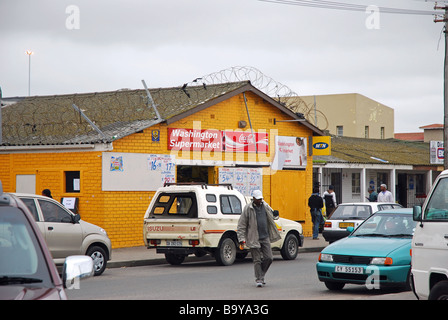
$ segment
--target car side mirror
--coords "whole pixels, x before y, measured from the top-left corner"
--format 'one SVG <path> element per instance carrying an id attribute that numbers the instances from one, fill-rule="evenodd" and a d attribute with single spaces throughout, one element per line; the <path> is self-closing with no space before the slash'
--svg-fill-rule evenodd
<path id="1" fill-rule="evenodd" d="M 71 289 L 79 289 L 79 281 L 86 278 L 90 277 L 94 275 L 93 260 L 90 256 L 80 255 L 73 256 L 68 256 L 65 260 L 63 267 L 62 276 L 63 284 L 64 288 Z"/>
<path id="2" fill-rule="evenodd" d="M 422 219 L 422 210 L 421 206 L 414 206 L 413 209 L 413 220 L 416 221 L 421 221 Z"/>
<path id="3" fill-rule="evenodd" d="M 354 227 L 349 226 L 349 227 L 346 228 L 346 231 L 350 233 L 352 233 L 354 231 Z"/>
<path id="4" fill-rule="evenodd" d="M 79 214 L 75 214 L 73 218 L 73 223 L 78 223 L 81 219 L 80 215 Z"/>
<path id="5" fill-rule="evenodd" d="M 274 210 L 273 213 L 274 219 L 278 219 L 279 217 L 279 211 L 278 210 Z"/>

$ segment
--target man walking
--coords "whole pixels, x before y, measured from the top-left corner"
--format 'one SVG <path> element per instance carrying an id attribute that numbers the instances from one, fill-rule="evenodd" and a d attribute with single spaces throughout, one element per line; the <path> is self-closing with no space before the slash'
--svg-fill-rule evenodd
<path id="1" fill-rule="evenodd" d="M 387 185 L 382 183 L 380 187 L 381 191 L 378 195 L 378 202 L 387 202 L 394 203 L 395 201 L 393 196 L 391 192 L 387 190 Z"/>
<path id="2" fill-rule="evenodd" d="M 318 240 L 319 228 L 320 224 L 324 224 L 324 220 L 322 215 L 323 201 L 319 194 L 319 188 L 315 187 L 312 194 L 308 200 L 308 205 L 310 208 L 313 226 L 313 240 Z"/>
<path id="3" fill-rule="evenodd" d="M 263 287 L 265 284 L 264 277 L 272 262 L 273 258 L 271 247 L 271 243 L 280 240 L 281 238 L 274 221 L 272 208 L 263 200 L 262 192 L 256 189 L 253 193 L 253 200 L 245 206 L 239 220 L 237 228 L 237 235 L 240 246 L 246 244 L 249 248 L 252 256 L 257 287 Z"/>

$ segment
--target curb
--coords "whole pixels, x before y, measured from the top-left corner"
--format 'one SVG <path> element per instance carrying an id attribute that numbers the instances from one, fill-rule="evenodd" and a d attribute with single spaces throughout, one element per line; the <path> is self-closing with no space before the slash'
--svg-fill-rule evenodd
<path id="1" fill-rule="evenodd" d="M 135 267 L 155 265 L 169 264 L 161 254 L 161 258 L 151 259 L 137 259 L 133 260 L 113 261 L 108 261 L 107 268 L 114 268 Z M 187 257 L 184 262 L 193 262 L 215 260 L 211 256 L 207 255 L 201 258 L 197 257 Z M 325 247 L 313 247 L 309 248 L 299 248 L 299 257 L 301 253 L 318 252 L 322 251 Z"/>

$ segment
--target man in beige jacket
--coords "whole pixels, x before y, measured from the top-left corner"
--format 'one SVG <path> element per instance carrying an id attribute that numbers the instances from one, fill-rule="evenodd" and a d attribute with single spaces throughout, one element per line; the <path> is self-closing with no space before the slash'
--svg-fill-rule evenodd
<path id="1" fill-rule="evenodd" d="M 241 246 L 245 244 L 249 247 L 253 259 L 256 282 L 257 287 L 263 287 L 265 283 L 264 277 L 273 260 L 271 243 L 278 241 L 281 237 L 278 231 L 274 221 L 272 208 L 264 201 L 260 190 L 253 191 L 253 201 L 245 206 L 239 220 L 237 230 L 238 240 Z"/>

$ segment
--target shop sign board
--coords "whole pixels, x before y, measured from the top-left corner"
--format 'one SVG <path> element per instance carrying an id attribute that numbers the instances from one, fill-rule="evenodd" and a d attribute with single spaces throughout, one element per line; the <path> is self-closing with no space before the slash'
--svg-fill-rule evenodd
<path id="1" fill-rule="evenodd" d="M 430 141 L 430 163 L 433 164 L 444 164 L 444 142 L 442 141 Z"/>
<path id="2" fill-rule="evenodd" d="M 222 151 L 231 152 L 248 152 L 269 153 L 269 146 L 268 133 L 264 132 L 236 131 L 229 130 L 225 131 L 211 129 L 207 130 L 197 129 L 173 128 L 168 128 L 168 150 L 187 151 L 199 151 L 218 152 Z"/>
<path id="3" fill-rule="evenodd" d="M 218 130 L 185 129 L 183 128 L 168 128 L 168 150 L 189 151 L 202 151 L 217 152 L 222 151 L 222 131 Z"/>
<path id="4" fill-rule="evenodd" d="M 331 137 L 329 136 L 313 136 L 312 139 L 312 155 L 317 156 L 326 156 L 331 155 Z"/>

